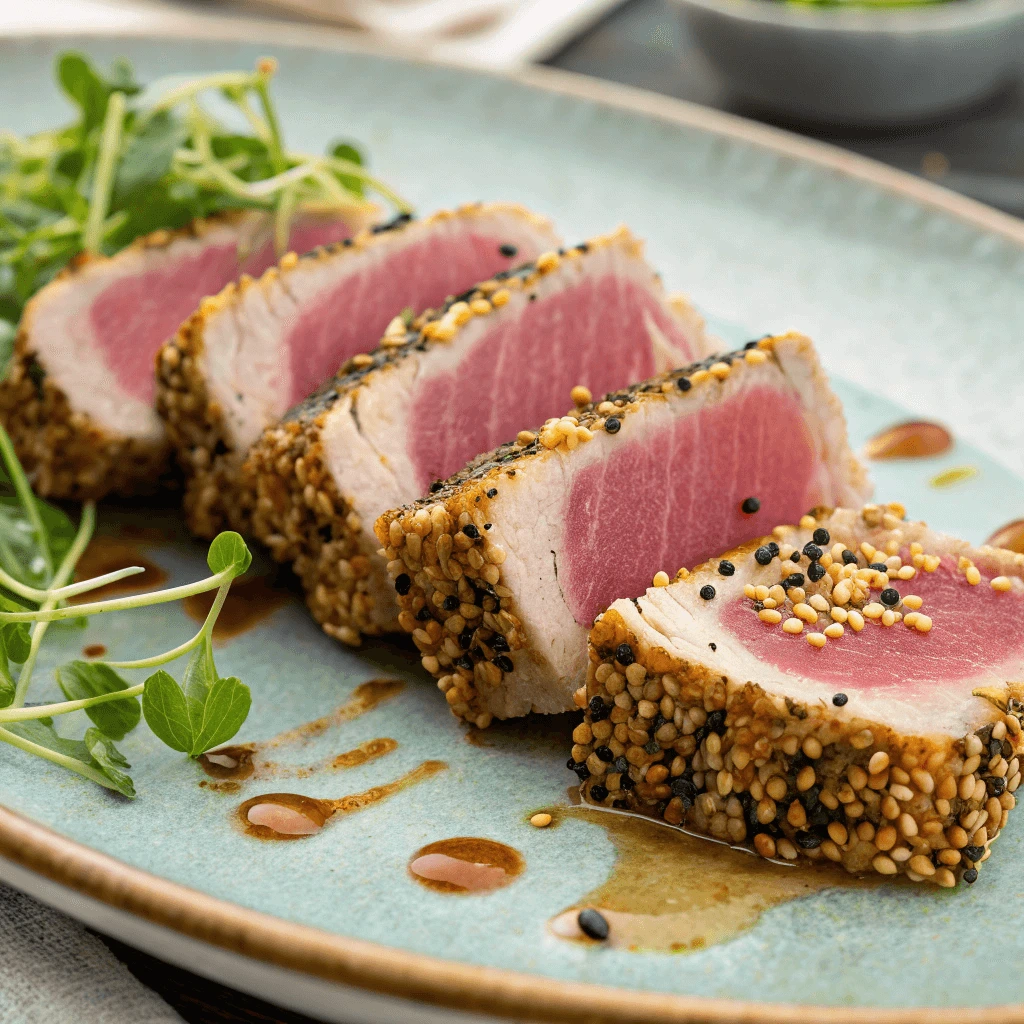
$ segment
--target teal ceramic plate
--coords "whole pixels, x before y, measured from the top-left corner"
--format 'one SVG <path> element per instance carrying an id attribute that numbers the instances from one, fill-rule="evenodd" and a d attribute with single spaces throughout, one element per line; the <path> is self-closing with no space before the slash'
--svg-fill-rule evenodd
<path id="1" fill-rule="evenodd" d="M 461 1011 L 475 1019 L 840 1021 L 1024 1019 L 1024 818 L 1013 817 L 978 885 L 947 893 L 904 886 L 828 890 L 776 906 L 730 940 L 677 953 L 582 946 L 552 936 L 547 921 L 600 887 L 615 870 L 616 849 L 604 824 L 570 817 L 555 829 L 533 829 L 524 820 L 539 807 L 568 804 L 567 717 L 496 729 L 483 743 L 469 742 L 407 648 L 378 645 L 356 654 L 331 642 L 293 599 L 219 649 L 219 667 L 251 684 L 256 704 L 239 740 L 262 741 L 330 713 L 368 679 L 397 678 L 406 685 L 369 711 L 295 738 L 272 753 L 279 771 L 229 792 L 139 728 L 125 744 L 140 796 L 131 804 L 9 750 L 0 750 L 0 876 L 110 932 L 204 973 L 333 1020 L 443 1020 Z M 628 220 L 671 286 L 691 292 L 729 340 L 797 326 L 817 339 L 846 405 L 855 444 L 913 412 L 936 416 L 954 428 L 956 448 L 937 459 L 874 465 L 878 497 L 903 500 L 911 514 L 977 541 L 1024 512 L 1017 388 L 1024 358 L 1024 232 L 1019 222 L 855 158 L 696 108 L 549 73 L 533 72 L 515 79 L 379 56 L 284 29 L 251 44 L 216 39 L 55 38 L 0 42 L 2 126 L 21 131 L 48 125 L 63 115 L 49 78 L 53 54 L 72 44 L 104 61 L 126 53 L 145 76 L 246 66 L 270 50 L 280 59 L 279 100 L 294 144 L 316 149 L 337 131 L 366 142 L 379 172 L 425 210 L 471 199 L 515 199 L 553 216 L 567 237 L 584 237 Z M 448 767 L 299 841 L 260 842 L 236 824 L 239 802 L 273 790 L 334 799 L 391 783 L 431 760 Z M 526 868 L 507 887 L 459 897 L 427 889 L 407 873 L 409 858 L 425 844 L 460 836 L 494 839 L 519 851 Z M 122 660 L 174 645 L 190 635 L 194 624 L 177 605 L 93 620 L 85 632 L 65 631 L 45 670 L 97 643 Z M 137 541 L 175 584 L 202 576 L 202 549 L 156 530 Z M 134 529 L 157 516 L 107 509 L 100 517 L 108 532 Z M 377 756 L 348 768 L 322 768 L 338 755 L 378 738 Z M 939 470 L 970 465 L 977 475 L 944 490 L 928 483 Z"/>

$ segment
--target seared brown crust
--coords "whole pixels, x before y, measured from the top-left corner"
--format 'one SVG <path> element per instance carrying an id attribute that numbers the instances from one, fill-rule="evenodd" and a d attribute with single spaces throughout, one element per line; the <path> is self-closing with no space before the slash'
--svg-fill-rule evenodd
<path id="1" fill-rule="evenodd" d="M 41 496 L 76 500 L 99 499 L 111 493 L 127 495 L 152 492 L 171 482 L 167 439 L 149 441 L 113 434 L 85 414 L 74 410 L 65 393 L 47 376 L 32 346 L 33 314 L 44 288 L 25 306 L 9 371 L 0 383 L 0 421 L 10 434 L 20 460 L 36 492 Z M 137 239 L 109 260 L 116 260 L 142 249 L 166 248 L 179 238 L 199 238 L 215 225 L 235 223 L 247 214 L 240 210 L 193 222 L 177 231 L 159 230 Z M 93 263 L 108 259 L 82 254 L 56 277 L 54 284 L 71 280 Z"/>
<path id="2" fill-rule="evenodd" d="M 566 454 L 587 443 L 599 430 L 617 433 L 622 420 L 641 409 L 645 403 L 666 401 L 668 397 L 714 384 L 731 373 L 773 357 L 776 342 L 786 340 L 811 347 L 810 341 L 798 335 L 763 338 L 741 350 L 717 355 L 607 395 L 603 400 L 578 407 L 565 417 L 551 420 L 536 430 L 522 432 L 517 440 L 483 455 L 415 503 L 383 514 L 374 526 L 394 584 L 404 572 L 412 581 L 406 594 L 398 588 L 399 622 L 412 634 L 426 668 L 435 676 L 455 715 L 481 726 L 492 721 L 480 693 L 499 687 L 506 673 L 515 669 L 512 654 L 521 650 L 529 658 L 529 640 L 517 615 L 512 590 L 502 585 L 500 566 L 504 561 L 504 551 L 490 541 L 485 528 L 490 497 L 509 485 L 524 460 L 548 458 L 554 450 Z M 847 448 L 845 476 L 854 487 L 866 488 L 866 473 Z M 461 605 L 457 615 L 444 611 L 443 602 L 457 584 Z M 461 529 L 471 521 L 480 537 L 470 544 Z M 441 561 L 437 556 L 438 545 L 453 555 Z M 833 414 L 842 419 L 842 409 L 834 398 Z M 430 614 L 425 622 L 416 616 Z"/>
<path id="3" fill-rule="evenodd" d="M 680 657 L 637 637 L 614 606 L 597 619 L 590 635 L 587 685 L 576 693 L 576 703 L 587 712 L 574 732 L 571 759 L 583 780 L 582 791 L 587 801 L 626 808 L 753 848 L 764 857 L 828 859 L 852 872 L 897 873 L 950 888 L 989 857 L 990 844 L 1006 822 L 1020 778 L 1024 705 L 1008 693 L 996 702 L 1000 711 L 993 721 L 963 737 L 901 735 L 879 722 L 765 692 L 757 683 L 734 678 Z M 867 506 L 864 516 L 900 520 L 902 507 Z M 744 545 L 730 560 L 749 555 L 752 545 Z M 820 521 L 826 526 L 828 510 L 818 511 Z"/>
<path id="4" fill-rule="evenodd" d="M 282 561 L 293 561 L 306 587 L 310 608 L 328 632 L 347 643 L 358 643 L 359 634 L 398 628 L 396 624 L 382 625 L 383 609 L 374 610 L 374 576 L 384 578 L 378 553 L 368 548 L 361 520 L 353 513 L 351 503 L 338 493 L 323 463 L 320 429 L 325 415 L 337 401 L 349 398 L 357 404 L 359 388 L 380 374 L 390 372 L 412 353 L 450 344 L 462 327 L 477 317 L 488 316 L 505 304 L 511 291 L 526 288 L 541 277 L 555 271 L 563 261 L 576 259 L 595 246 L 617 244 L 640 245 L 622 230 L 559 254 L 547 253 L 532 263 L 504 272 L 447 302 L 439 311 L 427 311 L 407 328 L 396 322 L 374 352 L 351 358 L 333 381 L 288 413 L 278 428 L 270 428 L 250 451 L 242 472 L 242 506 L 251 511 L 250 529 Z M 449 493 L 477 467 L 482 474 L 494 463 L 519 457 L 520 449 L 508 444 L 490 455 L 480 457 L 447 485 Z M 414 617 L 423 605 L 397 620 L 419 640 Z M 439 623 L 424 622 L 424 629 L 440 630 Z M 484 611 L 483 596 L 471 606 Z M 427 499 L 410 509 L 434 503 Z M 482 672 L 493 675 L 493 663 Z M 404 600 L 401 605 L 407 612 L 411 604 Z M 334 571 L 338 559 L 343 571 Z M 380 522 L 387 529 L 386 515 Z"/>

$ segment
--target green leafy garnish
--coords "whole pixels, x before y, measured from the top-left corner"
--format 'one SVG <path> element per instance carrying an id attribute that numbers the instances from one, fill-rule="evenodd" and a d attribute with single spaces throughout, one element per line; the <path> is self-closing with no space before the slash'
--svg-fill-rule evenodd
<path id="1" fill-rule="evenodd" d="M 130 689 L 129 684 L 107 665 L 75 660 L 57 670 L 57 682 L 69 701 L 85 699 Z M 139 702 L 134 697 L 90 706 L 85 709 L 88 716 L 103 733 L 115 740 L 121 740 L 139 724 L 141 713 Z"/>
<path id="2" fill-rule="evenodd" d="M 395 193 L 365 170 L 363 157 L 351 143 L 333 143 L 322 157 L 287 149 L 268 87 L 277 63 L 264 58 L 252 72 L 228 72 L 142 89 L 127 61 L 115 61 L 105 75 L 80 53 L 63 53 L 56 62 L 57 81 L 79 115 L 74 123 L 24 138 L 0 131 L 0 373 L 10 359 L 15 329 L 27 300 L 81 253 L 112 255 L 140 236 L 157 229 L 178 229 L 193 220 L 228 210 L 253 209 L 272 213 L 278 250 L 286 248 L 292 216 L 305 210 L 344 212 L 367 208 L 366 190 L 372 190 L 402 210 L 409 208 Z M 201 100 L 216 96 L 225 117 L 214 116 Z"/>

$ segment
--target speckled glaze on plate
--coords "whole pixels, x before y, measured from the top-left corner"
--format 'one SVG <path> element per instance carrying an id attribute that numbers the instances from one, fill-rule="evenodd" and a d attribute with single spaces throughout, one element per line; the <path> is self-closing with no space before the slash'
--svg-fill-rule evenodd
<path id="1" fill-rule="evenodd" d="M 825 892 L 775 908 L 734 940 L 689 954 L 635 953 L 565 944 L 546 933 L 547 920 L 604 881 L 616 855 L 602 828 L 572 819 L 546 832 L 524 824 L 529 810 L 566 800 L 566 718 L 497 732 L 492 747 L 469 744 L 407 648 L 379 644 L 356 654 L 331 642 L 294 602 L 219 649 L 218 666 L 252 685 L 255 706 L 239 740 L 261 740 L 330 712 L 364 680 L 388 675 L 408 680 L 403 691 L 371 712 L 281 752 L 278 760 L 306 766 L 380 736 L 397 740 L 397 750 L 345 772 L 251 781 L 237 794 L 211 792 L 200 769 L 159 745 L 143 726 L 122 746 L 134 766 L 139 798 L 132 805 L 4 748 L 0 760 L 0 876 L 116 934 L 203 972 L 331 1020 L 450 1020 L 454 1009 L 473 1019 L 843 1021 L 1023 1020 L 1024 819 L 1013 816 L 977 886 L 950 892 L 903 887 Z M 904 501 L 910 514 L 976 541 L 1024 512 L 1024 423 L 1015 389 L 1024 368 L 1024 230 L 1019 222 L 869 163 L 696 108 L 548 73 L 532 72 L 516 79 L 389 59 L 276 28 L 259 43 L 164 39 L 42 39 L 0 42 L 5 127 L 25 132 L 61 117 L 48 70 L 54 53 L 71 43 L 104 60 L 126 53 L 144 75 L 245 65 L 271 50 L 282 61 L 278 92 L 293 146 L 319 149 L 334 131 L 366 142 L 377 170 L 425 211 L 473 198 L 518 200 L 555 218 L 566 237 L 583 237 L 628 220 L 671 286 L 691 292 L 730 342 L 793 326 L 815 336 L 845 404 L 855 445 L 911 413 L 937 417 L 956 430 L 958 445 L 938 459 L 874 464 L 878 497 Z M 242 799 L 283 788 L 315 797 L 338 797 L 392 781 L 429 758 L 446 761 L 449 769 L 296 843 L 259 843 L 237 827 L 234 811 Z M 523 853 L 527 868 L 512 884 L 489 894 L 456 898 L 422 888 L 406 873 L 408 858 L 427 843 L 457 835 L 498 839 Z M 56 631 L 39 678 L 87 644 L 104 644 L 117 659 L 171 646 L 189 635 L 193 624 L 176 605 L 92 621 L 86 631 Z M 201 575 L 203 550 L 184 540 L 146 548 L 176 584 Z M 962 465 L 981 471 L 970 480 L 940 491 L 927 483 L 941 469 Z"/>

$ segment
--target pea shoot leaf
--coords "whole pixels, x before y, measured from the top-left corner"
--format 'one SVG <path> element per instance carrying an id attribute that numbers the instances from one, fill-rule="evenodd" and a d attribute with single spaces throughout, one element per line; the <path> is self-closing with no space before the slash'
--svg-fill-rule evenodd
<path id="1" fill-rule="evenodd" d="M 131 136 L 125 149 L 114 181 L 114 202 L 126 202 L 132 199 L 147 199 L 142 194 L 153 187 L 170 172 L 174 151 L 187 142 L 188 132 L 184 124 L 169 112 L 162 112 L 153 116 L 138 133 Z"/>
<path id="2" fill-rule="evenodd" d="M 242 537 L 237 532 L 221 532 L 211 544 L 208 553 L 208 565 L 212 573 L 217 574 L 233 568 L 233 575 L 238 576 L 244 573 L 251 565 L 252 557 Z"/>
<path id="3" fill-rule="evenodd" d="M 176 681 L 165 671 L 159 670 L 146 680 L 142 703 L 142 710 L 147 723 L 155 735 L 166 745 L 176 751 L 191 753 L 193 734 L 184 693 Z"/>
<path id="4" fill-rule="evenodd" d="M 75 660 L 57 669 L 57 680 L 67 700 L 80 700 L 128 689 L 130 685 L 111 668 L 102 662 L 89 662 Z M 92 706 L 85 709 L 87 715 L 106 736 L 116 740 L 122 739 L 138 725 L 141 717 L 141 709 L 137 697 L 129 697 Z"/>
<path id="5" fill-rule="evenodd" d="M 193 722 L 194 736 L 190 753 L 195 757 L 226 742 L 236 735 L 248 716 L 252 704 L 250 688 L 235 677 L 217 678 L 210 689 L 202 710 L 202 718 L 197 722 Z"/>
<path id="6" fill-rule="evenodd" d="M 354 145 L 348 142 L 338 142 L 329 147 L 329 153 L 336 158 L 349 161 L 361 167 L 364 163 L 362 154 Z M 356 177 L 339 173 L 338 177 L 343 186 L 359 197 L 363 197 L 365 193 L 363 181 Z"/>
<path id="7" fill-rule="evenodd" d="M 117 750 L 112 741 L 97 728 L 91 728 L 86 731 L 83 742 L 89 753 L 93 762 L 113 783 L 118 792 L 129 798 L 134 798 L 136 794 L 132 780 L 126 771 L 132 767 L 122 754 Z"/>
<path id="8" fill-rule="evenodd" d="M 13 702 L 16 692 L 16 681 L 11 673 L 10 662 L 23 663 L 28 656 L 29 646 L 29 630 L 16 628 L 20 626 L 27 627 L 28 623 L 6 623 L 0 630 L 0 708 L 8 707 Z M 4 610 L 21 610 L 21 606 L 0 596 L 0 607 Z"/>

